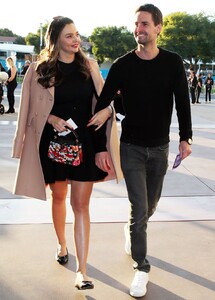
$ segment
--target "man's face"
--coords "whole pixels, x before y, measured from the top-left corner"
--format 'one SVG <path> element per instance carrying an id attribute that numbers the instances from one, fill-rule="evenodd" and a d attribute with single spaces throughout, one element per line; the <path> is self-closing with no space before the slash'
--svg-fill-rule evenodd
<path id="1" fill-rule="evenodd" d="M 159 24 L 155 26 L 153 21 L 152 16 L 150 13 L 144 11 L 142 12 L 137 12 L 135 16 L 134 24 L 135 24 L 134 32 L 134 36 L 137 43 L 140 44 L 145 45 L 151 42 L 155 42 L 159 33 L 161 32 L 162 26 L 163 25 Z"/>

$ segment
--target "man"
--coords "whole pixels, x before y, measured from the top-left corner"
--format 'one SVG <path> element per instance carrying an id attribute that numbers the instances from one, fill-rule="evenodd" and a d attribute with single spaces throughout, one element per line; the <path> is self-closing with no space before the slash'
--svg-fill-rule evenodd
<path id="1" fill-rule="evenodd" d="M 175 53 L 157 47 L 157 38 L 162 28 L 162 14 L 158 8 L 151 4 L 146 4 L 138 8 L 135 13 L 134 37 L 137 43 L 137 48 L 116 60 L 111 67 L 95 111 L 103 110 L 95 114 L 88 125 L 97 125 L 96 130 L 100 128 L 109 116 L 109 109 L 103 109 L 109 105 L 117 91 L 121 92 L 125 117 L 122 122 L 122 131 L 120 140 L 121 164 L 124 175 L 130 203 L 130 218 L 128 223 L 129 235 L 127 235 L 125 247 L 127 253 L 131 252 L 134 263 L 135 275 L 130 288 L 130 295 L 134 297 L 143 297 L 146 293 L 146 287 L 148 280 L 148 274 L 150 270 L 150 264 L 146 257 L 147 253 L 147 222 L 155 210 L 161 195 L 164 177 L 168 168 L 169 135 L 174 100 L 179 124 L 179 146 L 180 158 L 184 159 L 191 154 L 192 132 L 189 93 L 186 75 L 181 57 Z M 101 169 L 104 165 L 104 161 L 101 159 L 96 162 Z"/>
<path id="2" fill-rule="evenodd" d="M 209 97 L 209 103 L 211 103 L 211 93 L 214 82 L 212 76 L 212 74 L 210 73 L 208 73 L 207 78 L 205 80 L 205 101 L 207 104 L 207 100 Z"/>
<path id="3" fill-rule="evenodd" d="M 31 63 L 29 60 L 26 60 L 22 70 L 21 73 L 21 75 L 25 75 Z"/>

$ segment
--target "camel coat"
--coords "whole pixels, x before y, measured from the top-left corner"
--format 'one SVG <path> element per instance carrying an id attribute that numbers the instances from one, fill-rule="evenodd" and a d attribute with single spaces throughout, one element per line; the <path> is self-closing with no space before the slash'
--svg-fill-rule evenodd
<path id="1" fill-rule="evenodd" d="M 46 193 L 46 188 L 44 178 L 40 161 L 39 150 L 40 141 L 43 130 L 54 103 L 54 87 L 46 89 L 37 83 L 37 74 L 35 70 L 36 63 L 32 63 L 29 68 L 25 76 L 22 87 L 20 105 L 16 130 L 13 143 L 12 154 L 12 158 L 20 158 L 17 171 L 13 193 L 15 194 L 43 200 L 47 200 Z M 108 175 L 104 180 L 110 180 L 115 179 L 118 183 L 123 177 L 120 165 L 119 146 L 119 142 L 115 115 L 114 113 L 108 121 L 107 128 L 107 147 L 112 159 L 112 167 Z M 100 95 L 104 83 L 97 63 L 94 59 L 89 59 L 91 70 L 91 75 L 98 95 Z M 93 106 L 95 106 L 95 95 L 93 101 Z"/>

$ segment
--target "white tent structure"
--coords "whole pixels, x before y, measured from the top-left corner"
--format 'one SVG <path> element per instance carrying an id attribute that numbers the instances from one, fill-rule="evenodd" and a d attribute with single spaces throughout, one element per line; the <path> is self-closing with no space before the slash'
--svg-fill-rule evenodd
<path id="1" fill-rule="evenodd" d="M 5 52 L 7 57 L 9 56 L 16 57 L 17 51 L 18 53 L 33 54 L 34 52 L 34 46 L 26 45 L 22 45 L 10 43 L 0 43 L 0 52 Z"/>

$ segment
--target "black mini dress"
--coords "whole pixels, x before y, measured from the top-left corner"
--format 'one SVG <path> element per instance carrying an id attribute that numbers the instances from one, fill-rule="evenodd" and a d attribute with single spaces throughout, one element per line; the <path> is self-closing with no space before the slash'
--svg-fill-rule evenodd
<path id="1" fill-rule="evenodd" d="M 64 75 L 64 79 L 60 85 L 55 87 L 55 92 L 54 105 L 50 114 L 55 115 L 67 121 L 70 117 L 76 123 L 78 127 L 75 131 L 76 131 L 82 144 L 83 158 L 83 162 L 78 166 L 72 166 L 54 162 L 49 159 L 47 154 L 50 140 L 53 138 L 54 132 L 53 128 L 50 124 L 46 123 L 41 137 L 40 146 L 40 159 L 45 181 L 48 184 L 57 181 L 73 180 L 85 182 L 88 181 L 98 181 L 104 179 L 107 175 L 107 173 L 98 168 L 95 164 L 95 157 L 96 149 L 100 143 L 99 147 L 102 148 L 106 146 L 101 144 L 106 140 L 101 134 L 96 136 L 93 126 L 88 127 L 86 126 L 89 120 L 92 116 L 92 98 L 95 90 L 92 78 L 86 80 L 78 70 L 78 67 L 75 62 L 69 63 L 58 62 L 58 67 Z"/>

